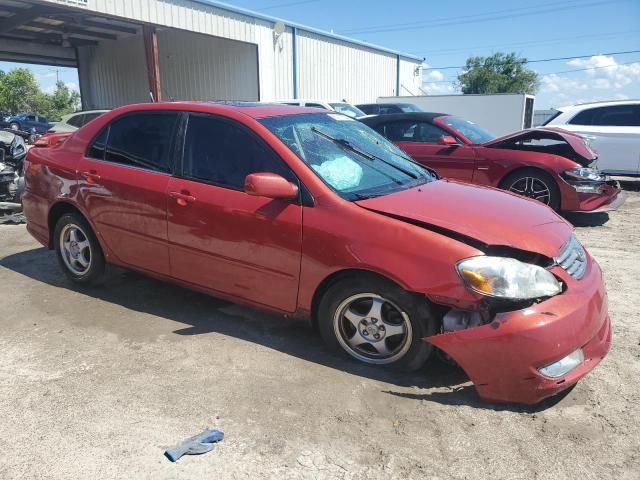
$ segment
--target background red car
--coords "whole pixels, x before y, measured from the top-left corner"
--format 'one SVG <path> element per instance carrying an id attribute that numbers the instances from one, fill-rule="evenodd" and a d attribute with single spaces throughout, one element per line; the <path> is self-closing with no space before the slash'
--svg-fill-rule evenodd
<path id="1" fill-rule="evenodd" d="M 406 113 L 365 118 L 361 120 L 393 142 L 417 161 L 434 169 L 440 176 L 503 189 L 540 201 L 557 210 L 586 212 L 605 211 L 617 208 L 624 200 L 618 183 L 601 174 L 593 167 L 597 156 L 581 136 L 558 129 L 544 128 L 526 130 L 497 138 L 474 123 L 455 116 L 439 113 Z"/>

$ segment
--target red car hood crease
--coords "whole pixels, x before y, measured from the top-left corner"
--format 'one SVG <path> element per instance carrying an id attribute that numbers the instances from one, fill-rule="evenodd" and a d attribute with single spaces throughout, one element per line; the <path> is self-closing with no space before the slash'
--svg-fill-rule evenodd
<path id="1" fill-rule="evenodd" d="M 493 188 L 467 184 L 449 180 L 440 180 L 407 190 L 356 202 L 360 206 L 379 213 L 418 222 L 457 233 L 461 236 L 471 238 L 489 246 L 506 246 L 541 254 L 551 258 L 556 257 L 560 249 L 571 235 L 572 229 L 565 221 L 545 205 Z"/>
<path id="2" fill-rule="evenodd" d="M 578 134 L 557 128 L 536 128 L 532 129 L 527 129 L 502 136 L 485 143 L 481 145 L 488 148 L 504 141 L 517 139 L 520 137 L 524 138 L 533 133 L 547 133 L 551 138 L 555 138 L 559 137 L 566 141 L 574 151 L 578 155 L 588 161 L 592 161 L 597 159 L 597 155 L 587 146 L 584 137 Z"/>

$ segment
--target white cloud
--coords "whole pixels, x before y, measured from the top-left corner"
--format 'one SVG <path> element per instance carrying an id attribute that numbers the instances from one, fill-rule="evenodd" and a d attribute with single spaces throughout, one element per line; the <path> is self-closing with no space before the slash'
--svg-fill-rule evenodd
<path id="1" fill-rule="evenodd" d="M 556 107 L 569 104 L 617 99 L 626 99 L 632 96 L 638 96 L 635 92 L 640 85 L 640 62 L 636 62 L 625 65 L 619 63 L 611 56 L 598 55 L 583 59 L 575 59 L 568 61 L 567 65 L 577 70 L 584 69 L 570 74 L 545 74 L 541 75 L 537 104 L 547 105 Z"/>
<path id="2" fill-rule="evenodd" d="M 43 87 L 43 91 L 48 94 L 52 94 L 54 93 L 56 89 L 56 85 L 55 84 L 51 84 Z M 79 91 L 79 88 L 77 83 L 73 82 L 65 82 L 65 84 L 70 91 Z"/>
<path id="3" fill-rule="evenodd" d="M 441 71 L 437 70 L 427 70 L 423 75 L 423 81 L 429 81 L 438 82 L 443 80 L 444 79 L 444 75 Z"/>
<path id="4" fill-rule="evenodd" d="M 458 92 L 453 83 L 445 80 L 445 75 L 439 70 L 429 70 L 429 65 L 425 63 L 423 70 L 423 77 L 422 90 L 428 94 L 432 95 L 458 93 Z"/>
<path id="5" fill-rule="evenodd" d="M 47 72 L 35 73 L 35 76 L 37 80 L 42 80 L 52 78 L 56 78 L 56 71 L 49 71 Z"/>
<path id="6" fill-rule="evenodd" d="M 585 90 L 589 87 L 585 82 L 564 76 L 554 74 L 543 75 L 541 79 L 540 91 L 548 93 L 561 93 L 579 90 Z"/>
<path id="7" fill-rule="evenodd" d="M 578 69 L 583 68 L 590 70 L 585 70 L 587 78 L 593 81 L 594 88 L 598 88 L 607 89 L 611 88 L 620 89 L 630 84 L 635 81 L 640 81 L 640 62 L 626 64 L 620 64 L 611 56 L 601 55 L 597 55 L 586 59 L 576 59 L 570 60 L 567 64 Z"/>

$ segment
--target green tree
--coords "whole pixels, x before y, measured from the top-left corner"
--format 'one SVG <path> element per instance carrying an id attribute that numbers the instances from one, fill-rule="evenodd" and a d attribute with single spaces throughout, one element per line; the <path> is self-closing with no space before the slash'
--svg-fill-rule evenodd
<path id="1" fill-rule="evenodd" d="M 513 53 L 506 54 L 499 52 L 491 56 L 487 57 L 476 56 L 468 58 L 463 73 L 458 76 L 458 81 L 463 94 L 523 93 L 534 94 L 537 90 L 539 81 L 537 73 L 525 67 L 528 60 Z"/>
<path id="2" fill-rule="evenodd" d="M 29 69 L 18 68 L 7 72 L 0 71 L 0 111 L 5 111 L 10 113 L 31 112 L 48 117 L 49 120 L 56 121 L 62 116 L 71 113 L 80 108 L 80 96 L 78 92 L 70 90 L 64 82 L 58 81 L 52 94 L 47 94 L 41 90 L 33 74 Z"/>
<path id="3" fill-rule="evenodd" d="M 55 90 L 52 95 L 48 96 L 49 103 L 48 107 L 47 114 L 51 120 L 59 120 L 61 116 L 71 113 L 78 109 L 80 105 L 80 94 L 76 91 L 71 91 L 65 83 L 61 81 L 57 81 Z"/>
<path id="4" fill-rule="evenodd" d="M 4 110 L 12 113 L 16 113 L 22 111 L 32 111 L 43 98 L 39 98 L 42 93 L 32 72 L 25 68 L 18 68 L 0 75 L 0 110 Z"/>

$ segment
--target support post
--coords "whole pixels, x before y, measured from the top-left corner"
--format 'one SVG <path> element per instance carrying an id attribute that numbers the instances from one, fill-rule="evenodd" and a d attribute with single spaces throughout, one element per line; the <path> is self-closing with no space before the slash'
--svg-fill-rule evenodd
<path id="1" fill-rule="evenodd" d="M 396 55 L 396 96 L 400 96 L 400 68 L 401 64 L 400 55 Z"/>
<path id="2" fill-rule="evenodd" d="M 162 101 L 159 64 L 158 57 L 158 50 L 157 33 L 155 27 L 144 25 L 143 28 L 143 34 L 147 69 L 149 86 L 149 91 L 154 101 L 157 102 Z"/>
<path id="3" fill-rule="evenodd" d="M 297 43 L 297 27 L 292 27 L 292 59 L 293 81 L 293 98 L 296 99 L 298 98 L 298 66 Z"/>

